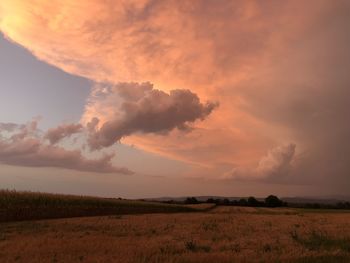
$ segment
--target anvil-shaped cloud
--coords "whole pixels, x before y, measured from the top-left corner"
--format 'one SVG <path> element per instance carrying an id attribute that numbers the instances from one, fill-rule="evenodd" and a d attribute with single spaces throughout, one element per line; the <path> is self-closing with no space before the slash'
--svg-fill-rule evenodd
<path id="1" fill-rule="evenodd" d="M 202 0 L 166 1 L 149 0 L 115 1 L 90 0 L 86 1 L 39 1 L 2 0 L 0 4 L 0 28 L 6 37 L 30 50 L 35 56 L 68 72 L 89 78 L 98 83 L 107 83 L 107 87 L 127 82 L 138 83 L 151 82 L 159 91 L 147 91 L 144 99 L 121 105 L 110 90 L 102 96 L 102 88 L 92 91 L 81 123 L 86 124 L 95 116 L 99 121 L 89 140 L 95 149 L 129 134 L 122 142 L 136 145 L 142 149 L 195 164 L 219 168 L 242 167 L 249 170 L 257 168 L 265 153 L 284 145 L 297 145 L 289 162 L 297 161 L 289 173 L 295 177 L 294 182 L 307 180 L 339 189 L 349 186 L 350 154 L 348 114 L 350 77 L 347 70 L 350 66 L 349 43 L 350 1 L 311 0 L 307 1 L 233 1 L 229 0 L 211 1 Z M 198 98 L 202 100 L 218 101 L 221 106 L 202 122 L 196 122 L 192 133 L 182 133 L 178 120 L 182 123 L 206 117 L 214 106 L 199 103 Z M 206 114 L 198 113 L 192 118 L 182 119 L 186 105 L 172 104 L 173 98 L 181 96 L 193 99 L 188 103 Z M 170 118 L 162 119 L 156 114 L 158 107 L 169 110 Z M 156 97 L 167 106 L 153 102 L 145 111 L 138 110 Z M 166 141 L 155 127 L 169 127 Z M 180 88 L 191 91 L 181 93 L 168 91 Z M 114 133 L 116 127 L 121 133 Z"/>

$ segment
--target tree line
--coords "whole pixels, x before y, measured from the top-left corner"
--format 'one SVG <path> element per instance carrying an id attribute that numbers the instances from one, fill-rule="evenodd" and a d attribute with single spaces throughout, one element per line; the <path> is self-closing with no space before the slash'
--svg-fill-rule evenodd
<path id="1" fill-rule="evenodd" d="M 187 197 L 183 203 L 188 204 L 210 203 L 212 204 L 228 206 L 235 206 L 258 207 L 290 207 L 295 208 L 318 209 L 350 209 L 350 202 L 345 201 L 332 204 L 320 203 L 289 203 L 282 200 L 274 195 L 268 195 L 264 200 L 259 200 L 252 196 L 247 198 L 243 198 L 235 200 L 230 200 L 227 198 L 210 198 L 205 201 L 200 201 L 194 197 Z M 174 203 L 174 201 L 169 201 L 166 203 Z"/>
<path id="2" fill-rule="evenodd" d="M 218 199 L 210 198 L 208 199 L 204 202 L 199 201 L 194 197 L 189 197 L 185 199 L 184 203 L 187 204 L 211 203 L 214 204 L 218 205 L 233 206 L 240 206 L 261 207 L 278 207 L 287 206 L 287 203 L 278 198 L 278 197 L 274 195 L 270 195 L 267 197 L 262 201 L 260 201 L 254 197 L 242 198 L 238 200 L 230 200 L 226 198 L 222 199 Z"/>

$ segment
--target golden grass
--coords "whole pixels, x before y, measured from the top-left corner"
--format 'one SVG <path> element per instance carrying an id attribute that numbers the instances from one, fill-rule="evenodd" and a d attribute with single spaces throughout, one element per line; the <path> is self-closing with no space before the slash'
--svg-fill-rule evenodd
<path id="1" fill-rule="evenodd" d="M 14 223 L 0 223 L 0 262 L 157 262 L 298 262 L 350 262 L 349 240 L 350 234 L 350 213 L 304 213 L 299 209 L 276 209 L 233 207 L 219 207 L 207 212 L 167 214 L 124 215 L 82 218 L 61 219 Z"/>

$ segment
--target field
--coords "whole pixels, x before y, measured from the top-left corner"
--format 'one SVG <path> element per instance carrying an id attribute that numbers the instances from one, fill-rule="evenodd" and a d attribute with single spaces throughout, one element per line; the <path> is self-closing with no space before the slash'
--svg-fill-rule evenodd
<path id="1" fill-rule="evenodd" d="M 18 221 L 25 220 L 76 217 L 88 216 L 107 215 L 134 214 L 147 213 L 166 213 L 187 212 L 196 211 L 188 206 L 172 205 L 150 202 L 126 200 L 111 198 L 105 198 L 81 196 L 52 194 L 31 192 L 20 192 L 4 190 L 0 190 L 0 222 Z"/>
<path id="2" fill-rule="evenodd" d="M 308 210 L 285 208 L 265 208 L 231 207 L 220 206 L 213 209 L 200 212 L 143 214 L 133 215 L 118 215 L 2 223 L 0 225 L 0 262 L 159 262 L 295 262 L 299 263 L 320 262 L 350 262 L 350 214 L 346 211 L 336 211 Z"/>

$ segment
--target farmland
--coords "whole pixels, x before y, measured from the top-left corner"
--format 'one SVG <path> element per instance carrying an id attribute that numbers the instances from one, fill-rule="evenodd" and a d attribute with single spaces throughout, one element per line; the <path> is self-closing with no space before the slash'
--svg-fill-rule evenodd
<path id="1" fill-rule="evenodd" d="M 163 213 L 186 212 L 194 211 L 194 209 L 188 206 L 172 205 L 150 202 L 146 202 L 127 200 L 112 198 L 103 198 L 83 196 L 65 195 L 28 192 L 21 192 L 2 190 L 0 192 L 0 222 L 56 218 L 89 216 L 106 215 L 134 214 L 147 213 Z"/>
<path id="2" fill-rule="evenodd" d="M 321 262 L 350 262 L 350 213 L 345 210 L 334 212 L 330 211 L 297 209 L 291 208 L 262 208 L 221 206 L 210 210 L 204 210 L 197 212 L 139 214 L 73 218 L 1 223 L 0 228 L 0 262 L 136 262 L 271 262 L 294 262 L 298 263 Z"/>

